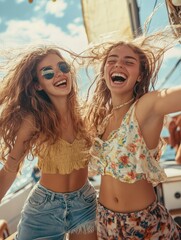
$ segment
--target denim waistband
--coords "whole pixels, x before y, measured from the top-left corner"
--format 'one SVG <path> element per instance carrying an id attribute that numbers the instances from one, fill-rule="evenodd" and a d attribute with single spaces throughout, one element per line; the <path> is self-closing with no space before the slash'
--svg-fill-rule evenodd
<path id="1" fill-rule="evenodd" d="M 38 182 L 36 185 L 36 189 L 40 190 L 43 193 L 49 196 L 51 199 L 52 201 L 55 198 L 61 198 L 65 199 L 66 197 L 66 199 L 70 197 L 72 198 L 73 197 L 79 197 L 82 193 L 88 189 L 91 184 L 88 179 L 83 186 L 79 189 L 75 191 L 71 192 L 67 192 L 63 193 L 55 192 L 51 190 L 50 190 L 43 186 Z"/>

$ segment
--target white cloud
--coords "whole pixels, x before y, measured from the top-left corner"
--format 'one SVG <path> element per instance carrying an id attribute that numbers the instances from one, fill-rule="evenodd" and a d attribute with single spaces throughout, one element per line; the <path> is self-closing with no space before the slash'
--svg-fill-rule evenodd
<path id="1" fill-rule="evenodd" d="M 66 2 L 63 0 L 59 0 L 55 2 L 48 0 L 50 1 L 38 1 L 34 3 L 34 10 L 37 12 L 42 12 L 46 14 L 48 13 L 49 14 L 53 15 L 58 18 L 60 18 L 64 16 L 66 14 L 64 13 L 68 6 Z"/>
<path id="2" fill-rule="evenodd" d="M 36 3 L 35 1 L 34 10 L 38 12 L 39 11 L 41 10 L 44 11 L 44 9 L 46 6 L 47 2 L 45 1 L 37 1 Z M 34 4 L 34 3 L 33 2 L 33 4 Z"/>
<path id="3" fill-rule="evenodd" d="M 84 27 L 79 25 L 71 24 L 68 25 L 68 29 L 71 30 L 69 34 L 62 31 L 60 27 L 52 24 L 48 24 L 43 20 L 35 18 L 27 21 L 18 21 L 12 20 L 7 23 L 7 27 L 6 31 L 0 34 L 0 42 L 6 47 L 14 47 L 18 45 L 23 45 L 35 43 L 46 42 L 58 44 L 61 48 L 62 47 L 68 48 L 76 52 L 81 52 L 87 45 L 87 39 L 85 34 Z"/>
<path id="4" fill-rule="evenodd" d="M 25 1 L 26 0 L 16 0 L 16 3 L 20 4 L 21 3 Z M 27 0 L 27 1 L 28 1 L 29 0 Z"/>
<path id="5" fill-rule="evenodd" d="M 46 6 L 46 13 L 52 14 L 56 16 L 56 17 L 60 17 L 64 16 L 64 12 L 67 7 L 67 3 L 64 0 L 60 0 L 55 3 L 51 1 L 48 2 Z"/>
<path id="6" fill-rule="evenodd" d="M 79 17 L 74 19 L 74 23 L 79 23 L 83 20 Z"/>
<path id="7" fill-rule="evenodd" d="M 82 31 L 83 29 L 81 25 L 71 24 L 73 23 L 69 24 L 68 23 L 67 27 L 71 34 L 72 35 L 81 35 L 82 33 Z"/>

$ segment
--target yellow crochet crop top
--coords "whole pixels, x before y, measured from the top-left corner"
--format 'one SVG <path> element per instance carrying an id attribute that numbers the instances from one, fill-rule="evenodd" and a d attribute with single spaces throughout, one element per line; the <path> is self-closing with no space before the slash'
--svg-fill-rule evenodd
<path id="1" fill-rule="evenodd" d="M 77 170 L 85 167 L 89 164 L 87 159 L 88 155 L 88 151 L 85 144 L 85 140 L 76 138 L 73 142 L 74 143 L 69 143 L 61 138 L 57 143 L 50 145 L 44 145 L 43 151 L 41 153 L 41 157 L 39 154 L 38 159 L 38 166 L 44 174 L 45 173 L 49 173 L 53 174 L 57 173 L 64 174 L 70 174 L 73 170 Z"/>

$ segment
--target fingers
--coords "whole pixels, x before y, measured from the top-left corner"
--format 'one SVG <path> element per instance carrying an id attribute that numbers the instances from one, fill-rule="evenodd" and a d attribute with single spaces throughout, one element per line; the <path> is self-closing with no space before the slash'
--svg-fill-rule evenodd
<path id="1" fill-rule="evenodd" d="M 176 132 L 177 126 L 174 120 L 172 120 L 169 124 L 168 129 L 170 134 L 169 139 L 169 144 L 173 147 L 174 147 L 178 144 L 177 139 L 178 137 Z"/>
<path id="2" fill-rule="evenodd" d="M 175 159 L 178 164 L 181 164 L 181 144 L 180 144 L 177 150 Z"/>
<path id="3" fill-rule="evenodd" d="M 175 159 L 178 164 L 181 164 L 181 115 L 178 115 L 174 117 L 173 118 L 168 127 L 169 133 L 170 133 L 169 140 L 169 144 L 173 147 L 174 147 L 176 151 L 176 155 Z"/>
<path id="4" fill-rule="evenodd" d="M 177 121 L 175 121 L 177 126 L 177 130 L 180 134 L 180 141 L 181 139 L 181 115 L 179 115 L 176 120 Z"/>

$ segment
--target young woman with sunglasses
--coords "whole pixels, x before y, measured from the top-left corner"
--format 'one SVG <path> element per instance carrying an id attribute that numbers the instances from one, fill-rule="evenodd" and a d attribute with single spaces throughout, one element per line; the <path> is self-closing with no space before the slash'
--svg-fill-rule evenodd
<path id="1" fill-rule="evenodd" d="M 82 239 L 91 240 L 96 239 L 95 217 L 96 205 L 96 193 L 94 188 L 88 180 L 88 151 L 91 142 L 85 129 L 86 125 L 83 120 L 78 102 L 76 78 L 73 66 L 69 64 L 62 55 L 63 50 L 57 47 L 45 46 L 40 46 L 33 49 L 32 47 L 25 53 L 19 55 L 10 62 L 13 64 L 1 82 L 0 99 L 1 114 L 0 121 L 1 156 L 3 160 L 4 165 L 0 172 L 0 198 L 1 200 L 16 178 L 17 174 L 20 170 L 25 157 L 29 155 L 38 157 L 38 166 L 41 172 L 41 176 L 40 180 L 34 187 L 25 203 L 23 208 L 20 222 L 18 226 L 16 240 L 23 240 L 44 239 L 55 240 L 65 239 L 68 232 L 70 240 Z"/>
<path id="2" fill-rule="evenodd" d="M 97 211 L 97 225 L 98 239 L 143 240 L 170 239 L 181 240 L 181 228 L 176 224 L 166 208 L 158 202 L 154 189 L 157 184 L 166 180 L 166 174 L 159 164 L 160 157 L 163 151 L 165 142 L 159 137 L 164 123 L 164 116 L 172 112 L 181 111 L 181 87 L 167 89 L 155 91 L 150 91 L 150 83 L 153 86 L 159 71 L 164 53 L 175 43 L 173 35 L 168 29 L 159 32 L 152 35 L 139 38 L 131 42 L 124 41 L 101 44 L 94 47 L 90 48 L 91 54 L 89 52 L 91 63 L 99 64 L 99 70 L 95 80 L 96 84 L 94 92 L 87 116 L 90 120 L 91 128 L 95 130 L 95 140 L 90 151 L 92 158 L 90 166 L 101 175 L 101 180 Z"/>

